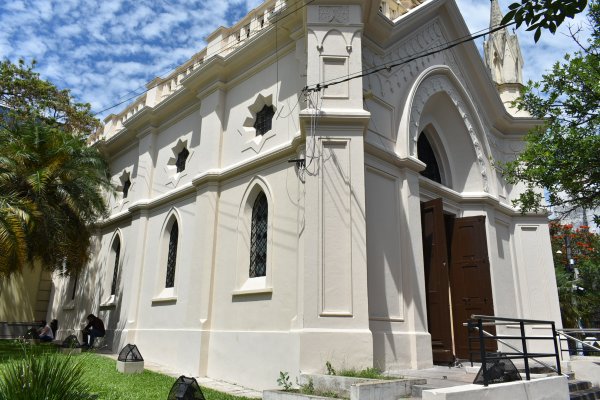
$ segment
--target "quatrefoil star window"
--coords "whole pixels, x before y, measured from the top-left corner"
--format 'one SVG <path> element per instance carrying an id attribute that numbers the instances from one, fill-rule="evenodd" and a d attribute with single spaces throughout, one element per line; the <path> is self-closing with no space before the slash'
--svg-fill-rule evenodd
<path id="1" fill-rule="evenodd" d="M 123 171 L 123 172 L 119 178 L 120 183 L 118 187 L 117 188 L 118 191 L 121 191 L 123 198 L 124 199 L 128 197 L 128 194 L 132 184 L 131 180 L 130 173 L 129 171 Z"/>
<path id="2" fill-rule="evenodd" d="M 272 120 L 275 113 L 273 106 L 264 105 L 262 109 L 256 113 L 256 118 L 253 126 L 256 131 L 256 135 L 263 135 L 272 129 Z"/>
<path id="3" fill-rule="evenodd" d="M 178 174 L 184 171 L 193 152 L 188 149 L 188 139 L 179 139 L 175 145 L 171 148 L 172 154 L 167 163 L 167 166 L 174 174 Z"/>
<path id="4" fill-rule="evenodd" d="M 258 94 L 253 104 L 248 107 L 248 116 L 245 120 L 243 125 L 248 133 L 253 133 L 253 137 L 258 137 L 265 136 L 266 133 L 272 130 L 272 121 L 276 111 L 276 109 L 273 103 L 273 96 L 269 95 L 265 96 L 261 94 Z"/>

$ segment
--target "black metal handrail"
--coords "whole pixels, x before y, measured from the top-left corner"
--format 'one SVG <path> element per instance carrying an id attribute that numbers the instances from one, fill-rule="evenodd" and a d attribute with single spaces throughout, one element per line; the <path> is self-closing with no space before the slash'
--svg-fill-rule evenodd
<path id="1" fill-rule="evenodd" d="M 484 386 L 488 386 L 489 382 L 487 370 L 487 361 L 506 359 L 523 359 L 524 363 L 526 379 L 530 380 L 531 376 L 529 360 L 532 359 L 547 357 L 552 357 L 556 359 L 556 372 L 560 375 L 562 374 L 560 364 L 560 353 L 558 349 L 557 334 L 554 321 L 533 320 L 490 316 L 476 315 L 472 315 L 467 324 L 469 332 L 468 340 L 469 356 L 471 364 L 473 363 L 473 354 L 479 354 L 481 358 Z M 520 340 L 522 348 L 521 352 L 509 345 L 516 352 L 498 354 L 486 352 L 486 339 L 488 343 L 492 340 L 501 343 L 503 339 Z M 528 340 L 552 340 L 554 347 L 554 353 L 534 353 L 528 352 L 527 343 Z M 484 326 L 500 326 L 502 325 L 511 326 L 518 325 L 520 329 L 520 335 L 498 335 L 489 333 L 484 330 Z M 552 336 L 526 336 L 525 325 L 549 325 L 552 331 Z M 472 342 L 477 340 L 479 341 L 479 350 L 472 351 Z M 471 334 L 475 328 L 479 331 L 475 337 Z"/>
<path id="2" fill-rule="evenodd" d="M 574 336 L 581 335 L 585 337 L 588 334 L 596 334 L 596 336 L 600 337 L 600 329 L 569 328 L 571 329 L 558 329 L 560 352 L 562 353 L 566 352 L 570 355 L 585 355 L 596 355 L 600 354 L 600 345 L 599 347 L 600 340 L 594 337 L 596 345 L 590 344 L 585 338 L 582 340 Z M 568 342 L 565 350 L 563 347 L 563 341 L 575 343 L 576 349 L 570 349 Z M 577 348 L 578 344 L 581 348 Z"/>

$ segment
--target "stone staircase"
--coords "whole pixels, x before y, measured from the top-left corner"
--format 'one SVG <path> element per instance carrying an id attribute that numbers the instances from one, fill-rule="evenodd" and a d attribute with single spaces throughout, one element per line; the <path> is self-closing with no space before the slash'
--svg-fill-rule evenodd
<path id="1" fill-rule="evenodd" d="M 600 387 L 593 387 L 591 382 L 579 380 L 571 379 L 570 378 L 569 383 L 570 400 L 579 400 L 596 399 L 600 399 Z"/>

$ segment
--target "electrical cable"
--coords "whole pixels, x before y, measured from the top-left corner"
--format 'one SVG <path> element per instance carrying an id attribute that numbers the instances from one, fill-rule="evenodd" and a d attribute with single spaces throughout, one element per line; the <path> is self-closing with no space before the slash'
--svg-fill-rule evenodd
<path id="1" fill-rule="evenodd" d="M 407 64 L 418 59 L 439 53 L 443 51 L 448 50 L 459 45 L 479 38 L 515 24 L 515 22 L 510 23 L 496 26 L 497 27 L 489 28 L 478 32 L 484 32 L 475 35 L 471 34 L 447 43 L 433 47 L 434 50 L 430 49 L 412 56 L 407 59 L 397 59 L 395 63 L 380 65 L 368 68 L 355 73 L 349 74 L 344 78 L 334 78 L 327 81 L 320 82 L 312 85 L 307 85 L 303 90 L 312 91 L 320 91 L 331 86 L 347 82 L 355 79 L 360 78 L 385 70 L 390 72 L 392 68 Z M 435 48 L 442 47 L 439 49 Z"/>

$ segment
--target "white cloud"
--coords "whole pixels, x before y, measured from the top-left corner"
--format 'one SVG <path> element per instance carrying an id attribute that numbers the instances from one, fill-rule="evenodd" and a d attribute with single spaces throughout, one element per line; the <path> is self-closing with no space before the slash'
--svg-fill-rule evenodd
<path id="1" fill-rule="evenodd" d="M 260 5 L 263 0 L 104 0 L 100 2 L 90 2 L 82 0 L 0 0 L 0 56 L 16 61 L 20 57 L 38 60 L 38 72 L 62 88 L 70 88 L 80 101 L 90 102 L 98 111 L 118 102 L 127 93 L 138 88 L 156 76 L 165 75 L 205 46 L 204 38 L 218 27 L 229 25 L 227 20 L 234 10 L 249 10 Z M 525 76 L 536 76 L 564 53 L 569 40 L 544 34 L 540 43 L 533 45 L 531 33 L 520 32 L 521 43 L 526 59 Z M 457 0 L 467 24 L 473 32 L 489 26 L 489 2 L 478 0 Z M 512 0 L 500 0 L 505 11 Z M 119 106 L 113 113 L 125 107 Z"/>
<path id="2" fill-rule="evenodd" d="M 8 11 L 25 11 L 26 7 L 23 1 L 18 0 L 16 1 L 9 1 L 5 6 L 5 10 Z"/>
<path id="3" fill-rule="evenodd" d="M 55 31 L 58 36 L 66 38 L 69 37 L 73 37 L 79 35 L 82 31 L 83 30 L 81 26 L 77 24 L 68 24 L 70 25 L 65 25 L 57 27 Z"/>

